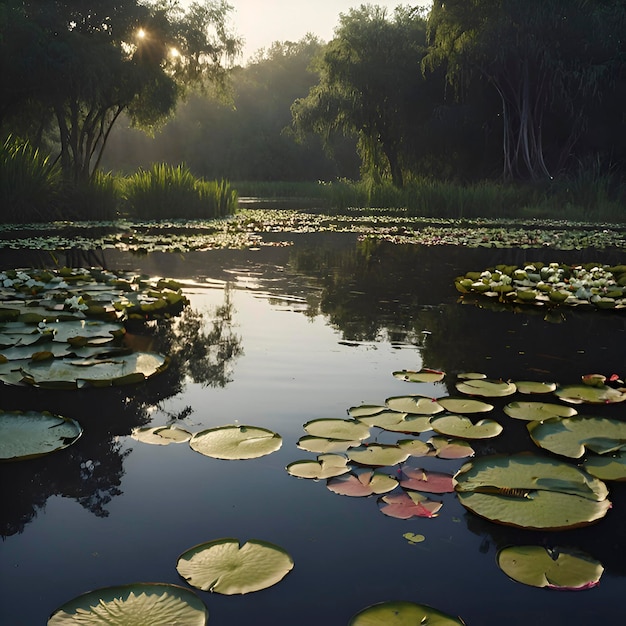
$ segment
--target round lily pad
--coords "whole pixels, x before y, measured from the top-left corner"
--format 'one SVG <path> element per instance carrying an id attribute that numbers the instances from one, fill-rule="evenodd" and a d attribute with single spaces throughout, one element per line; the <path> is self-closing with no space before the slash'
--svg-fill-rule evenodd
<path id="1" fill-rule="evenodd" d="M 597 404 L 605 404 L 622 402 L 626 400 L 626 392 L 621 391 L 612 387 L 604 385 L 597 386 L 593 386 L 585 384 L 569 385 L 559 387 L 554 393 L 565 402 L 576 404 L 586 403 Z"/>
<path id="2" fill-rule="evenodd" d="M 573 407 L 551 403 L 526 401 L 521 402 L 512 402 L 506 405 L 502 410 L 509 416 L 516 419 L 532 421 L 540 421 L 554 417 L 570 417 L 576 415 L 577 411 Z"/>
<path id="3" fill-rule="evenodd" d="M 392 466 L 403 462 L 410 456 L 409 451 L 404 448 L 397 445 L 390 445 L 374 443 L 350 449 L 347 453 L 348 458 L 353 462 L 362 465 L 378 467 L 387 466 Z"/>
<path id="4" fill-rule="evenodd" d="M 450 439 L 446 437 L 436 436 L 429 439 L 427 443 L 434 448 L 436 456 L 443 459 L 455 459 L 466 458 L 474 456 L 475 452 L 471 445 L 466 441 L 459 439 Z"/>
<path id="5" fill-rule="evenodd" d="M 66 448 L 76 442 L 82 434 L 82 428 L 75 420 L 45 412 L 6 412 L 0 411 L 0 461 L 24 460 L 42 456 Z"/>
<path id="6" fill-rule="evenodd" d="M 457 397 L 444 397 L 437 400 L 438 404 L 445 410 L 451 413 L 472 414 L 472 413 L 487 412 L 491 411 L 494 407 L 492 405 L 482 401 L 470 398 Z"/>
<path id="7" fill-rule="evenodd" d="M 282 438 L 276 433 L 270 430 L 254 426 L 238 425 L 225 425 L 202 431 L 193 435 L 190 441 L 190 447 L 201 454 L 218 459 L 241 460 L 262 457 L 278 450 L 282 444 Z"/>
<path id="8" fill-rule="evenodd" d="M 404 370 L 392 372 L 394 377 L 407 382 L 434 383 L 439 382 L 444 379 L 445 373 L 441 371 L 425 368 L 418 371 Z"/>
<path id="9" fill-rule="evenodd" d="M 360 405 L 358 406 L 350 407 L 347 412 L 355 419 L 359 419 L 359 420 L 363 417 L 369 417 L 380 414 L 382 412 L 388 411 L 388 408 L 386 406 L 374 405 Z"/>
<path id="10" fill-rule="evenodd" d="M 358 421 L 354 420 L 332 419 L 319 419 L 308 422 L 303 426 L 305 431 L 311 435 L 330 439 L 359 440 L 367 439 L 370 433 L 368 426 Z"/>
<path id="11" fill-rule="evenodd" d="M 593 476 L 604 481 L 626 481 L 626 450 L 622 450 L 618 453 L 610 456 L 594 456 L 587 459 L 583 464 L 583 469 Z"/>
<path id="12" fill-rule="evenodd" d="M 557 387 L 556 383 L 552 382 L 521 381 L 514 381 L 518 392 L 524 394 L 540 394 L 553 392 Z"/>
<path id="13" fill-rule="evenodd" d="M 181 554 L 177 561 L 176 568 L 180 575 L 191 585 L 204 591 L 209 591 L 227 595 L 244 594 L 264 589 L 274 585 L 284 578 L 294 567 L 293 558 L 282 548 L 268 542 L 253 539 L 241 545 L 237 538 L 224 538 L 197 545 Z"/>
<path id="14" fill-rule="evenodd" d="M 469 395 L 488 397 L 502 397 L 514 394 L 517 390 L 516 385 L 512 382 L 488 380 L 489 379 L 469 379 L 456 384 L 456 387 L 459 392 Z"/>
<path id="15" fill-rule="evenodd" d="M 541 422 L 530 422 L 527 427 L 531 437 L 537 445 L 554 453 L 573 458 L 581 458 L 587 449 L 599 454 L 603 454 L 626 448 L 626 422 L 619 420 L 605 418 L 585 416 L 576 416 L 569 418 L 551 418 Z"/>
<path id="16" fill-rule="evenodd" d="M 287 472 L 291 475 L 300 478 L 313 479 L 317 480 L 322 479 L 326 479 L 344 474 L 349 472 L 351 468 L 347 465 L 348 459 L 342 456 L 333 454 L 325 454 L 317 457 L 317 460 L 302 460 L 293 462 L 286 467 Z"/>
<path id="17" fill-rule="evenodd" d="M 407 452 L 413 457 L 418 457 L 433 456 L 433 448 L 429 444 L 418 439 L 407 439 L 398 441 L 398 446 Z"/>
<path id="18" fill-rule="evenodd" d="M 394 478 L 380 471 L 367 469 L 356 469 L 349 473 L 329 479 L 327 483 L 328 489 L 340 495 L 359 497 L 364 497 L 376 494 L 386 493 L 393 490 L 398 485 L 398 481 Z"/>
<path id="19" fill-rule="evenodd" d="M 573 528 L 588 525 L 602 518 L 611 506 L 606 485 L 571 464 L 530 454 L 519 454 L 510 456 L 500 455 L 482 457 L 466 464 L 455 475 L 455 488 L 461 504 L 478 515 L 494 522 L 517 527 L 540 530 Z"/>
<path id="20" fill-rule="evenodd" d="M 409 626 L 421 624 L 431 626 L 464 626 L 465 622 L 428 606 L 404 601 L 394 601 L 375 604 L 361 611 L 352 617 L 348 626 Z"/>
<path id="21" fill-rule="evenodd" d="M 501 549 L 497 556 L 497 562 L 502 571 L 515 581 L 531 586 L 565 590 L 582 590 L 596 586 L 599 582 L 604 569 L 600 563 L 585 553 L 564 548 L 554 548 L 550 549 L 542 546 L 512 546 Z"/>
<path id="22" fill-rule="evenodd" d="M 310 435 L 307 435 L 300 438 L 297 443 L 297 447 L 303 450 L 319 454 L 324 453 L 328 453 L 345 452 L 351 447 L 359 446 L 361 442 L 358 439 L 353 441 L 341 439 L 330 439 L 322 437 L 318 437 Z"/>
<path id="23" fill-rule="evenodd" d="M 450 474 L 432 471 L 427 471 L 421 468 L 405 467 L 402 468 L 400 484 L 403 488 L 428 493 L 450 493 L 454 491 L 453 476 Z"/>
<path id="24" fill-rule="evenodd" d="M 424 495 L 414 491 L 406 491 L 399 494 L 389 494 L 378 499 L 379 510 L 385 515 L 401 519 L 409 519 L 415 517 L 433 518 L 437 516 L 439 511 L 443 505 L 443 503 L 430 500 Z"/>
<path id="25" fill-rule="evenodd" d="M 138 583 L 100 589 L 81 595 L 66 603 L 54 611 L 48 620 L 47 626 L 99 625 L 122 626 L 145 626 L 148 615 L 151 626 L 170 626 L 174 624 L 185 624 L 185 626 L 205 626 L 208 621 L 208 612 L 205 605 L 192 590 L 176 585 L 161 583 Z"/>
<path id="26" fill-rule="evenodd" d="M 190 440 L 192 435 L 184 429 L 177 426 L 161 426 L 157 427 L 136 428 L 131 433 L 132 438 L 143 443 L 155 445 L 167 445 L 173 443 L 182 443 Z"/>
<path id="27" fill-rule="evenodd" d="M 471 419 L 463 415 L 446 414 L 448 415 L 438 416 L 431 418 L 431 427 L 437 432 L 441 434 L 464 439 L 484 439 L 496 437 L 502 432 L 503 428 L 498 422 L 488 419 L 483 419 L 473 424 Z"/>
<path id="28" fill-rule="evenodd" d="M 444 410 L 437 400 L 429 397 L 414 395 L 396 396 L 385 399 L 385 403 L 389 409 L 402 413 L 406 413 L 430 416 L 441 412 Z"/>

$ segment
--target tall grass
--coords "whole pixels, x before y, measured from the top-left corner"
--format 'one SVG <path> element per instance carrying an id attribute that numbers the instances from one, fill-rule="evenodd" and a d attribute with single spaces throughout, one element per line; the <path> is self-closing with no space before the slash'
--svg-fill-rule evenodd
<path id="1" fill-rule="evenodd" d="M 4 222 L 29 222 L 55 219 L 58 215 L 58 204 L 62 187 L 62 179 L 60 167 L 48 156 L 35 149 L 27 142 L 9 136 L 0 147 L 0 220 Z"/>
<path id="2" fill-rule="evenodd" d="M 185 165 L 173 166 L 165 164 L 155 164 L 148 170 L 140 169 L 137 173 L 123 180 L 122 193 L 128 214 L 132 217 L 155 220 L 169 218 L 194 219 L 209 219 L 224 216 L 235 212 L 237 205 L 237 194 L 226 181 L 206 181 L 196 178 Z"/>
<path id="3" fill-rule="evenodd" d="M 111 173 L 96 171 L 88 181 L 65 186 L 59 201 L 59 209 L 63 219 L 75 221 L 80 220 L 103 221 L 112 220 L 118 217 L 118 208 L 120 200 L 119 182 Z"/>

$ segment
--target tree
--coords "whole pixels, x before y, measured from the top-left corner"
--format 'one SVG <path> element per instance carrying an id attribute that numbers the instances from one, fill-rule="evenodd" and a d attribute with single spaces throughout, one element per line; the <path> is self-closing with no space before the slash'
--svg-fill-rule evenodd
<path id="1" fill-rule="evenodd" d="M 301 132 L 317 132 L 327 139 L 335 132 L 358 135 L 363 169 L 378 176 L 388 174 L 395 186 L 402 187 L 404 180 L 404 171 L 410 163 L 417 149 L 418 126 L 433 109 L 420 69 L 422 59 L 426 51 L 426 23 L 419 10 L 398 7 L 390 20 L 385 9 L 377 6 L 363 5 L 340 16 L 340 23 L 335 32 L 335 37 L 327 46 L 318 66 L 320 81 L 307 96 L 294 102 L 292 113 L 295 126 Z"/>
<path id="2" fill-rule="evenodd" d="M 97 169 L 112 128 L 123 112 L 127 113 L 136 125 L 146 128 L 156 125 L 173 110 L 178 99 L 189 85 L 224 78 L 224 66 L 239 50 L 241 42 L 227 31 L 226 20 L 231 7 L 223 0 L 192 3 L 186 14 L 174 3 L 163 0 L 150 5 L 134 0 L 39 0 L 2 2 L 0 13 L 0 44 L 3 62 L 3 89 L 0 123 L 4 126 L 16 124 L 24 107 L 34 106 L 54 119 L 60 160 L 66 180 L 75 184 L 89 181 Z"/>
<path id="3" fill-rule="evenodd" d="M 526 178 L 533 180 L 549 178 L 565 167 L 588 125 L 591 106 L 603 95 L 607 95 L 623 67 L 620 57 L 624 54 L 622 35 L 626 22 L 626 9 L 623 0 L 448 0 L 435 0 L 429 18 L 430 50 L 423 63 L 426 69 L 445 66 L 448 81 L 457 97 L 462 97 L 475 79 L 482 79 L 495 90 L 501 102 L 502 148 L 503 159 L 502 174 L 505 179 Z"/>

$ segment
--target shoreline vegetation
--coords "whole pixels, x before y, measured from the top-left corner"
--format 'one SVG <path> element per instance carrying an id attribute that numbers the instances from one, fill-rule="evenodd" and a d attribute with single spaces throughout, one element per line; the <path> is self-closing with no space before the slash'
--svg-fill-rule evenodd
<path id="1" fill-rule="evenodd" d="M 508 183 L 496 181 L 484 181 L 465 184 L 426 178 L 409 180 L 400 188 L 385 182 L 338 180 L 334 181 L 300 182 L 209 181 L 197 177 L 183 164 L 176 166 L 157 164 L 128 176 L 97 172 L 88 183 L 66 186 L 57 163 L 27 143 L 9 139 L 0 148 L 0 203 L 3 208 L 1 221 L 5 223 L 106 220 L 121 218 L 154 219 L 214 219 L 234 214 L 239 207 L 264 202 L 268 208 L 287 206 L 315 207 L 338 213 L 354 209 L 393 209 L 413 217 L 554 219 L 606 223 L 623 223 L 626 203 L 626 185 L 609 174 L 582 170 L 577 176 L 545 183 Z"/>

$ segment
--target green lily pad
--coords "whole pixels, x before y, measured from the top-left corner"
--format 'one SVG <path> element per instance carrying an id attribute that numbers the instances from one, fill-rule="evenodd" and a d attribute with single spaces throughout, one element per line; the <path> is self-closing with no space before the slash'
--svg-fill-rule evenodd
<path id="1" fill-rule="evenodd" d="M 611 507 L 606 486 L 603 482 L 570 464 L 529 454 L 518 454 L 510 456 L 498 455 L 482 457 L 466 464 L 455 475 L 455 489 L 462 505 L 478 515 L 494 522 L 517 527 L 540 530 L 573 528 L 588 525 L 602 518 Z"/>
<path id="2" fill-rule="evenodd" d="M 498 422 L 488 419 L 484 419 L 480 420 L 474 424 L 471 419 L 463 415 L 447 414 L 442 416 L 438 416 L 431 418 L 431 427 L 437 432 L 441 434 L 464 439 L 484 439 L 496 437 L 502 432 L 503 428 Z"/>
<path id="3" fill-rule="evenodd" d="M 416 395 L 409 395 L 407 396 L 397 396 L 388 398 L 384 401 L 388 408 L 401 413 L 405 413 L 430 416 L 441 412 L 444 410 L 435 399 L 428 397 Z"/>
<path id="4" fill-rule="evenodd" d="M 347 465 L 348 459 L 342 456 L 333 454 L 325 454 L 317 457 L 317 460 L 302 460 L 293 462 L 286 467 L 287 472 L 291 475 L 300 478 L 313 479 L 317 480 L 322 479 L 326 479 L 344 474 L 349 472 L 351 468 Z"/>
<path id="5" fill-rule="evenodd" d="M 532 439 L 537 445 L 554 453 L 573 458 L 581 458 L 587 450 L 600 454 L 626 449 L 626 422 L 607 418 L 579 416 L 568 418 L 551 418 L 541 422 L 533 422 L 528 424 L 528 430 Z"/>
<path id="6" fill-rule="evenodd" d="M 487 375 L 483 373 L 475 372 L 464 372 L 457 374 L 457 379 L 468 380 L 473 380 L 486 379 Z"/>
<path id="7" fill-rule="evenodd" d="M 138 583 L 100 589 L 81 595 L 66 603 L 54 611 L 48 620 L 47 626 L 101 625 L 120 626 L 145 626 L 148 615 L 151 626 L 170 626 L 174 624 L 185 624 L 185 626 L 205 626 L 208 621 L 208 612 L 205 605 L 192 590 L 175 585 L 160 583 Z"/>
<path id="8" fill-rule="evenodd" d="M 131 433 L 132 438 L 143 443 L 155 445 L 167 445 L 173 443 L 182 443 L 190 440 L 192 435 L 184 429 L 177 426 L 161 426 L 157 427 L 147 427 L 134 429 Z"/>
<path id="9" fill-rule="evenodd" d="M 465 380 L 456 384 L 456 389 L 460 392 L 469 395 L 488 397 L 502 397 L 514 394 L 517 390 L 516 385 L 511 382 L 501 381 L 496 381 L 485 379 L 472 379 Z"/>
<path id="10" fill-rule="evenodd" d="M 350 407 L 347 412 L 355 419 L 360 420 L 365 417 L 371 417 L 379 414 L 383 412 L 387 412 L 388 410 L 387 406 L 373 405 L 360 405 L 358 406 Z"/>
<path id="11" fill-rule="evenodd" d="M 241 460 L 257 458 L 270 454 L 278 450 L 282 444 L 281 436 L 270 430 L 260 427 L 234 424 L 210 428 L 193 435 L 189 443 L 193 450 L 203 455 L 218 459 L 235 460 Z"/>
<path id="12" fill-rule="evenodd" d="M 453 617 L 428 606 L 404 601 L 394 601 L 375 604 L 364 609 L 352 617 L 348 626 L 411 626 L 415 625 L 432 626 L 464 626 L 464 622 L 459 618 Z"/>
<path id="13" fill-rule="evenodd" d="M 433 493 L 450 493 L 454 491 L 453 476 L 450 474 L 425 470 L 421 468 L 406 467 L 402 467 L 400 484 L 403 488 L 422 492 Z"/>
<path id="14" fill-rule="evenodd" d="M 429 444 L 418 439 L 407 439 L 398 441 L 398 446 L 407 452 L 413 457 L 424 457 L 433 455 L 433 448 Z"/>
<path id="15" fill-rule="evenodd" d="M 394 478 L 378 470 L 360 468 L 354 470 L 348 474 L 343 475 L 329 479 L 327 483 L 328 489 L 340 495 L 356 497 L 366 497 L 375 494 L 379 494 L 386 493 L 393 490 L 398 485 L 398 481 Z"/>
<path id="16" fill-rule="evenodd" d="M 569 406 L 559 405 L 552 403 L 526 401 L 524 402 L 513 402 L 506 405 L 503 409 L 504 413 L 513 418 L 522 420 L 533 421 L 541 421 L 555 417 L 571 417 L 577 414 L 576 410 Z"/>
<path id="17" fill-rule="evenodd" d="M 540 394 L 554 392 L 557 386 L 556 383 L 550 382 L 522 381 L 514 381 L 518 392 L 524 394 Z"/>
<path id="18" fill-rule="evenodd" d="M 311 435 L 331 439 L 340 439 L 352 441 L 355 440 L 363 440 L 368 438 L 370 434 L 369 427 L 359 421 L 353 420 L 331 419 L 318 419 L 305 423 L 303 427 L 306 432 Z"/>
<path id="19" fill-rule="evenodd" d="M 558 388 L 555 393 L 560 399 L 566 402 L 576 404 L 586 403 L 597 404 L 606 404 L 622 402 L 626 400 L 626 392 L 605 385 L 593 386 L 582 384 L 578 385 L 569 385 Z"/>
<path id="20" fill-rule="evenodd" d="M 488 412 L 494 409 L 493 405 L 475 399 L 459 397 L 444 397 L 437 400 L 438 404 L 445 410 L 451 413 L 471 414 L 473 413 Z"/>
<path id="21" fill-rule="evenodd" d="M 593 476 L 604 481 L 626 481 L 626 450 L 622 450 L 615 455 L 607 456 L 596 456 L 588 458 L 583 464 L 583 469 Z"/>
<path id="22" fill-rule="evenodd" d="M 441 436 L 436 436 L 429 439 L 427 443 L 434 448 L 435 454 L 438 457 L 444 459 L 456 459 L 473 457 L 475 452 L 471 445 L 466 441 L 459 439 L 452 439 Z"/>
<path id="23" fill-rule="evenodd" d="M 414 517 L 435 518 L 444 503 L 440 502 L 429 500 L 427 496 L 414 491 L 409 491 L 398 494 L 391 494 L 381 497 L 378 501 L 379 509 L 383 514 L 400 519 L 409 519 Z"/>
<path id="24" fill-rule="evenodd" d="M 82 434 L 82 428 L 75 420 L 45 412 L 8 412 L 0 411 L 0 461 L 24 460 L 42 456 L 66 448 L 76 442 Z"/>
<path id="25" fill-rule="evenodd" d="M 408 532 L 403 534 L 403 536 L 411 545 L 423 542 L 427 538 L 423 535 Z"/>
<path id="26" fill-rule="evenodd" d="M 355 447 L 361 444 L 360 440 L 331 439 L 309 435 L 307 435 L 300 438 L 297 443 L 297 447 L 303 450 L 319 454 L 342 452 L 346 451 L 351 447 Z"/>
<path id="27" fill-rule="evenodd" d="M 176 568 L 180 575 L 191 585 L 204 591 L 210 591 L 226 595 L 243 594 L 261 590 L 274 585 L 284 578 L 294 567 L 293 559 L 284 549 L 271 543 L 253 539 L 240 546 L 239 539 L 223 538 L 198 545 L 184 552 L 178 559 Z"/>
<path id="28" fill-rule="evenodd" d="M 441 371 L 425 368 L 418 371 L 404 370 L 392 372 L 394 377 L 407 382 L 433 383 L 440 382 L 445 377 L 445 373 Z"/>
<path id="29" fill-rule="evenodd" d="M 396 445 L 390 445 L 374 443 L 350 449 L 347 453 L 348 458 L 353 462 L 362 465 L 377 467 L 388 466 L 392 466 L 405 461 L 410 455 L 406 448 Z"/>
<path id="30" fill-rule="evenodd" d="M 511 579 L 530 586 L 554 589 L 569 590 L 582 590 L 596 586 L 599 582 L 604 570 L 602 564 L 583 552 L 562 548 L 549 549 L 542 546 L 512 546 L 499 550 L 497 557 L 497 564 Z"/>

